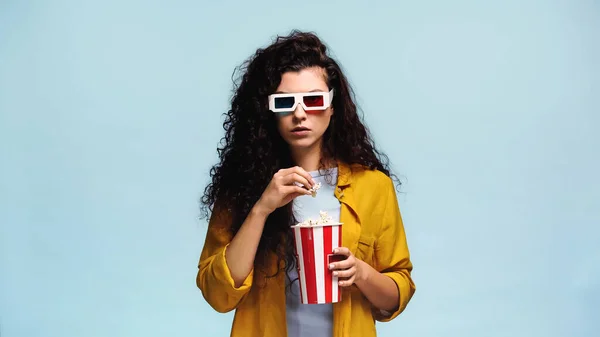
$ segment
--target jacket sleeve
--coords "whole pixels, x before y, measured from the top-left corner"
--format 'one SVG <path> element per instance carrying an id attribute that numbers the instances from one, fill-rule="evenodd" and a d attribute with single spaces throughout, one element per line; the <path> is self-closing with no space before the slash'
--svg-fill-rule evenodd
<path id="1" fill-rule="evenodd" d="M 386 181 L 386 186 L 382 190 L 387 194 L 382 221 L 382 225 L 376 242 L 375 251 L 375 258 L 377 270 L 389 277 L 396 283 L 399 291 L 399 302 L 394 312 L 387 312 L 378 310 L 374 310 L 374 315 L 375 319 L 381 322 L 387 322 L 397 317 L 406 308 L 416 289 L 415 285 L 411 277 L 413 266 L 411 260 L 404 228 L 394 185 L 392 180 L 388 178 Z"/>
<path id="2" fill-rule="evenodd" d="M 243 282 L 241 286 L 235 287 L 234 281 L 231 275 L 225 256 L 226 251 L 232 239 L 232 235 L 229 229 L 231 221 L 225 212 L 213 212 L 208 224 L 208 228 L 198 267 L 199 268 L 196 279 L 197 286 L 201 291 L 205 299 L 213 309 L 221 313 L 225 313 L 235 309 L 248 293 L 252 285 L 254 271 L 253 269 Z"/>

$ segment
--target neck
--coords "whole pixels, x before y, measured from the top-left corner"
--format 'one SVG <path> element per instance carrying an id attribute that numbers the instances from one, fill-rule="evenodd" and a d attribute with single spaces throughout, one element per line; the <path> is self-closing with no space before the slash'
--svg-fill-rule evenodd
<path id="1" fill-rule="evenodd" d="M 307 171 L 315 171 L 319 169 L 321 158 L 321 146 L 314 146 L 310 148 L 296 149 L 291 149 L 292 158 L 296 164 L 302 168 Z"/>

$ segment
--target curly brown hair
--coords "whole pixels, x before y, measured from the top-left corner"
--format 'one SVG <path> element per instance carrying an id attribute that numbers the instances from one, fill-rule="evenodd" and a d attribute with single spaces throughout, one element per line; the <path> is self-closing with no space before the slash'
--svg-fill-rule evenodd
<path id="1" fill-rule="evenodd" d="M 219 208 L 227 211 L 231 218 L 230 231 L 234 236 L 278 169 L 295 166 L 288 146 L 277 130 L 276 117 L 268 108 L 268 96 L 274 92 L 280 83 L 283 74 L 287 72 L 297 72 L 310 67 L 320 67 L 325 70 L 327 84 L 335 93 L 332 103 L 335 112 L 332 116 L 330 124 L 323 136 L 322 157 L 331 161 L 349 164 L 359 164 L 367 168 L 378 170 L 393 178 L 387 156 L 376 149 L 370 133 L 358 114 L 353 92 L 339 64 L 328 53 L 326 45 L 313 33 L 294 30 L 288 36 L 278 36 L 272 45 L 261 48 L 233 72 L 234 92 L 229 110 L 225 115 L 223 126 L 225 133 L 217 150 L 220 162 L 211 168 L 210 175 L 212 180 L 205 189 L 201 202 L 204 217 L 208 218 L 218 203 Z M 292 233 L 289 228 L 295 221 L 291 203 L 276 210 L 267 218 L 256 256 L 255 265 L 265 272 L 268 253 L 275 253 L 284 269 L 290 270 L 295 258 L 292 245 L 284 242 L 290 242 Z M 282 268 L 277 268 L 276 275 Z"/>

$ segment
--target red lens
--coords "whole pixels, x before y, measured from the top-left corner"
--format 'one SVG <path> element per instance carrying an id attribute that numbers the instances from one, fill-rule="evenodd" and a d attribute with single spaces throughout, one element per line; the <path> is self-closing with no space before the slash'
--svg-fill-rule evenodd
<path id="1" fill-rule="evenodd" d="M 323 107 L 324 105 L 324 99 L 323 95 L 307 95 L 309 96 L 304 96 L 303 99 L 304 104 L 308 107 Z"/>

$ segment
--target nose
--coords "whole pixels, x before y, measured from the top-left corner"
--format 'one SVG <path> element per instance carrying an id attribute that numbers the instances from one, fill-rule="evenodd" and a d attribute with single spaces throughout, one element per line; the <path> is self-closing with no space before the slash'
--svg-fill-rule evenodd
<path id="1" fill-rule="evenodd" d="M 299 120 L 305 120 L 307 115 L 301 104 L 297 104 L 296 108 L 293 113 L 293 115 L 294 119 Z"/>

